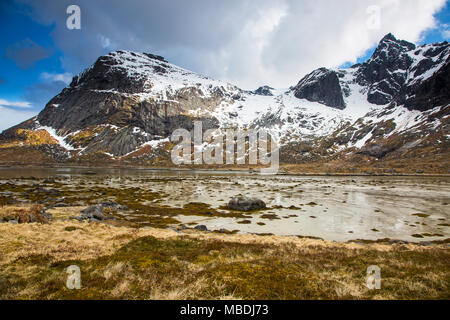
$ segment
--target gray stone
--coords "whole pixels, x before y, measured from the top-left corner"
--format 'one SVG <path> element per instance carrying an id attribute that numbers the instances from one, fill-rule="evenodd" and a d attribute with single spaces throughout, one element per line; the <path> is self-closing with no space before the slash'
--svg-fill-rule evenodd
<path id="1" fill-rule="evenodd" d="M 263 86 L 261 87 L 260 87 L 256 90 L 253 93 L 257 95 L 268 96 L 273 96 L 273 93 L 271 91 L 275 89 L 269 86 Z"/>
<path id="2" fill-rule="evenodd" d="M 228 208 L 233 210 L 240 211 L 247 211 L 245 212 L 264 209 L 267 207 L 266 206 L 265 202 L 259 199 L 254 198 L 242 197 L 235 197 L 230 200 L 228 204 Z"/>
<path id="3" fill-rule="evenodd" d="M 68 207 L 70 206 L 69 204 L 61 203 L 57 203 L 53 206 L 56 208 Z"/>
<path id="4" fill-rule="evenodd" d="M 194 228 L 195 229 L 201 231 L 206 231 L 209 229 L 204 225 L 199 225 Z"/>
<path id="5" fill-rule="evenodd" d="M 333 108 L 341 109 L 345 109 L 346 106 L 344 100 L 343 95 L 338 76 L 336 72 L 325 68 L 320 68 L 305 76 L 297 85 L 294 89 L 294 93 L 295 97 L 313 102 L 318 102 Z"/>
<path id="6" fill-rule="evenodd" d="M 106 202 L 102 202 L 98 205 L 100 205 L 104 208 L 112 208 L 118 210 L 126 211 L 130 209 L 127 206 L 121 205 L 118 203 L 114 201 L 104 201 Z"/>
<path id="7" fill-rule="evenodd" d="M 100 205 L 94 205 L 96 206 L 91 206 L 81 211 L 81 215 L 79 218 L 79 219 L 84 220 L 89 220 L 93 219 L 100 220 L 106 220 L 106 218 L 103 213 L 103 207 Z"/>
<path id="8" fill-rule="evenodd" d="M 400 240 L 391 240 L 390 239 L 389 244 L 393 245 L 391 244 L 406 244 L 410 243 L 408 241 Z"/>

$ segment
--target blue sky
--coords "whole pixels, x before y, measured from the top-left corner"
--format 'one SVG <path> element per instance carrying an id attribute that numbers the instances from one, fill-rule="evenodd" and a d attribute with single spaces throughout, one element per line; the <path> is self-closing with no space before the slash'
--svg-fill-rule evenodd
<path id="1" fill-rule="evenodd" d="M 416 42 L 419 45 L 423 44 L 441 42 L 450 40 L 449 34 L 445 34 L 445 29 L 437 27 L 432 29 L 427 30 L 421 34 L 420 40 Z M 446 6 L 437 12 L 434 16 L 437 21 L 442 25 L 450 24 L 450 3 L 448 0 Z M 369 49 L 368 49 L 366 53 L 357 58 L 357 63 L 361 63 L 369 59 L 377 47 L 375 46 Z M 349 67 L 354 64 L 351 62 L 347 62 L 339 66 L 344 68 Z"/>
<path id="2" fill-rule="evenodd" d="M 278 2 L 262 0 L 231 1 L 221 2 L 198 0 L 187 6 L 182 0 L 160 1 L 103 1 L 6 0 L 0 3 L 0 28 L 2 32 L 0 43 L 0 131 L 39 112 L 50 98 L 57 94 L 70 83 L 71 77 L 93 63 L 97 57 L 110 51 L 120 49 L 150 52 L 163 55 L 171 62 L 200 73 L 234 83 L 246 89 L 252 89 L 264 84 L 277 87 L 293 85 L 306 73 L 318 67 L 345 67 L 357 62 L 363 62 L 371 55 L 377 43 L 385 33 L 392 32 L 398 37 L 421 44 L 448 40 L 450 31 L 450 6 L 448 0 L 405 0 L 406 6 L 386 8 L 385 21 L 377 32 L 353 33 L 356 12 L 364 14 L 363 0 L 348 0 L 348 6 L 333 7 L 334 1 L 308 1 L 282 0 Z M 82 30 L 67 30 L 65 10 L 69 4 L 77 4 L 81 7 Z M 311 20 L 317 10 L 323 20 Z M 412 1 L 417 2 L 417 10 L 409 8 L 415 6 Z M 428 4 L 432 1 L 436 2 L 433 8 Z M 343 10 L 340 15 L 335 10 Z M 367 2 L 375 4 L 378 0 Z"/>

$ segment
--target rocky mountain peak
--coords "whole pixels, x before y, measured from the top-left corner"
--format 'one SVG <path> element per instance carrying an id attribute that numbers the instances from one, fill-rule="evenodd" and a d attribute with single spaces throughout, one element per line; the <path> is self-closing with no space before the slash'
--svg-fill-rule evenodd
<path id="1" fill-rule="evenodd" d="M 253 93 L 257 95 L 268 96 L 273 96 L 272 90 L 274 90 L 275 89 L 269 86 L 265 85 L 258 88 L 257 90 L 253 91 Z"/>
<path id="2" fill-rule="evenodd" d="M 385 61 L 392 62 L 396 60 L 401 57 L 402 53 L 413 50 L 416 48 L 415 44 L 402 40 L 397 40 L 391 32 L 380 41 L 378 46 L 374 52 L 369 62 L 374 61 Z"/>
<path id="3" fill-rule="evenodd" d="M 171 67 L 163 57 L 147 53 L 138 53 L 127 51 L 115 51 L 98 58 L 95 64 L 80 74 L 74 77 L 70 87 L 75 89 L 88 88 L 94 90 L 112 90 L 123 93 L 128 93 L 132 94 L 141 92 L 145 90 L 145 83 L 152 74 L 166 74 Z"/>
<path id="4" fill-rule="evenodd" d="M 415 49 L 415 45 L 406 41 L 396 39 L 394 35 L 390 33 L 380 41 L 378 46 L 369 60 L 361 65 L 358 70 L 356 79 L 357 83 L 368 88 L 367 98 L 370 103 L 378 105 L 385 105 L 392 101 L 397 95 L 402 88 L 407 78 L 407 71 L 414 61 L 407 53 Z"/>
<path id="5" fill-rule="evenodd" d="M 320 68 L 305 76 L 293 89 L 295 97 L 313 102 L 318 102 L 330 107 L 340 109 L 345 109 L 345 103 L 343 97 L 338 75 L 335 71 L 324 68 Z"/>
<path id="6" fill-rule="evenodd" d="M 409 131 L 413 135 L 410 142 L 419 141 L 416 134 L 418 122 L 423 130 L 437 130 L 435 121 L 432 129 L 428 129 L 428 120 L 436 107 L 444 108 L 450 104 L 450 46 L 447 42 L 418 46 L 388 34 L 380 42 L 370 59 L 348 69 L 334 69 L 320 68 L 308 74 L 288 90 L 276 90 L 266 85 L 254 91 L 247 91 L 222 81 L 212 79 L 179 67 L 154 54 L 125 51 L 115 51 L 101 57 L 90 67 L 75 77 L 70 85 L 50 101 L 38 116 L 0 134 L 0 144 L 33 145 L 43 133 L 52 143 L 50 147 L 39 147 L 41 151 L 59 161 L 59 155 L 64 154 L 75 159 L 100 155 L 104 157 L 125 159 L 130 158 L 151 161 L 158 152 L 164 153 L 164 146 L 173 131 L 179 128 L 192 130 L 194 121 L 202 121 L 204 130 L 215 128 L 265 128 L 280 138 L 281 146 L 297 144 L 297 148 L 286 150 L 285 159 L 302 159 L 306 157 L 320 157 L 336 150 L 357 150 L 369 143 L 383 144 L 382 138 Z M 381 150 L 377 155 L 384 156 L 392 147 L 375 148 L 369 152 L 372 156 L 376 150 Z M 449 107 L 435 117 L 444 118 Z"/>
<path id="7" fill-rule="evenodd" d="M 383 37 L 380 41 L 378 47 L 383 46 L 381 45 L 396 46 L 400 46 L 406 48 L 406 51 L 413 50 L 416 46 L 412 43 L 404 40 L 398 39 L 391 33 L 389 33 Z"/>

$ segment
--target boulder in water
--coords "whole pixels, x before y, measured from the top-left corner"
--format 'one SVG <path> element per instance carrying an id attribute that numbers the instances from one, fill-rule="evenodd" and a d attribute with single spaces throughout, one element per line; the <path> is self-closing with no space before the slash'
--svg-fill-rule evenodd
<path id="1" fill-rule="evenodd" d="M 245 212 L 258 210 L 265 209 L 266 207 L 266 203 L 260 199 L 244 197 L 234 197 L 229 201 L 228 206 L 228 208 L 233 210 L 240 211 L 245 211 Z"/>

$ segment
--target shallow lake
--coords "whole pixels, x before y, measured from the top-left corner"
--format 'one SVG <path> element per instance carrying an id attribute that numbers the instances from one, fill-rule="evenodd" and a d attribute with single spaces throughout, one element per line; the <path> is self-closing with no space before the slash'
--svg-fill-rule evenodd
<path id="1" fill-rule="evenodd" d="M 450 177 L 399 177 L 377 176 L 373 177 L 301 176 L 264 176 L 239 172 L 223 171 L 208 172 L 202 171 L 169 171 L 125 169 L 40 168 L 0 168 L 0 183 L 31 183 L 27 179 L 33 177 L 33 184 L 39 184 L 39 179 L 52 179 L 63 182 L 64 186 L 76 192 L 81 182 L 85 186 L 105 186 L 120 189 L 132 187 L 165 195 L 156 201 L 161 206 L 181 208 L 189 203 L 204 203 L 220 211 L 233 196 L 242 195 L 250 197 L 256 197 L 265 201 L 269 208 L 263 212 L 245 214 L 246 218 L 207 216 L 180 214 L 174 217 L 180 224 L 189 226 L 204 225 L 211 231 L 223 229 L 249 233 L 318 237 L 327 240 L 345 241 L 357 239 L 374 240 L 386 238 L 413 241 L 424 241 L 443 240 L 450 237 Z"/>

